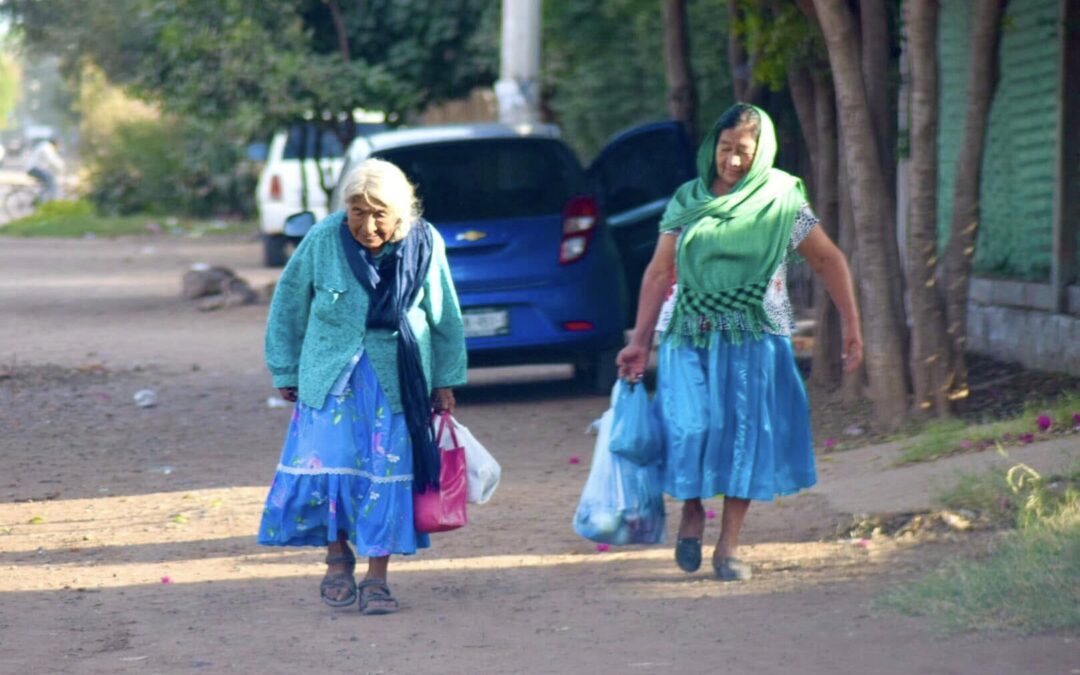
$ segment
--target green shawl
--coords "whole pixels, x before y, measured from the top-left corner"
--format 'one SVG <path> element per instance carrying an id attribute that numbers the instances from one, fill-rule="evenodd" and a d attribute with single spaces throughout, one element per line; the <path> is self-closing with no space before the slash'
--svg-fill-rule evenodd
<path id="1" fill-rule="evenodd" d="M 679 288 L 674 312 L 664 336 L 664 340 L 687 341 L 699 347 L 707 347 L 712 332 L 719 331 L 732 343 L 739 344 L 746 333 L 759 340 L 765 328 L 776 329 L 764 309 L 763 301 L 771 279 L 784 260 L 797 212 L 806 202 L 805 189 L 800 179 L 773 167 L 777 149 L 775 130 L 770 117 L 762 110 L 756 108 L 761 120 L 756 152 L 749 171 L 727 194 L 717 197 L 709 189 L 716 175 L 715 150 L 720 131 L 717 123 L 703 141 L 697 155 L 698 177 L 681 185 L 668 204 L 660 223 L 661 233 L 684 227 L 676 254 L 677 279 Z"/>

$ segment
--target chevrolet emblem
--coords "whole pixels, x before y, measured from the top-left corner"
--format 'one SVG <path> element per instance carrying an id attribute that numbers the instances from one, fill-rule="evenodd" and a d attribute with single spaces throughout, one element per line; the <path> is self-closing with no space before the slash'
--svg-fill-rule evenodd
<path id="1" fill-rule="evenodd" d="M 478 241 L 486 237 L 486 233 L 474 230 L 470 230 L 458 234 L 454 237 L 458 241 L 464 241 L 473 242 Z"/>

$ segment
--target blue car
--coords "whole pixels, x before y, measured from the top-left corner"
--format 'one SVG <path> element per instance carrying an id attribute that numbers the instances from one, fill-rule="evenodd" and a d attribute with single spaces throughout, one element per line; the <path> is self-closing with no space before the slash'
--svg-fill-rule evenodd
<path id="1" fill-rule="evenodd" d="M 676 123 L 658 123 L 633 129 L 616 137 L 586 170 L 553 126 L 481 124 L 396 130 L 356 138 L 347 150 L 342 175 L 370 156 L 396 163 L 417 186 L 425 216 L 443 235 L 464 318 L 470 365 L 483 366 L 554 362 L 573 363 L 577 377 L 597 392 L 609 390 L 616 376 L 614 358 L 633 319 L 638 285 L 657 238 L 657 220 L 674 188 L 694 175 L 693 148 Z M 340 184 L 332 199 L 332 210 L 341 209 Z"/>

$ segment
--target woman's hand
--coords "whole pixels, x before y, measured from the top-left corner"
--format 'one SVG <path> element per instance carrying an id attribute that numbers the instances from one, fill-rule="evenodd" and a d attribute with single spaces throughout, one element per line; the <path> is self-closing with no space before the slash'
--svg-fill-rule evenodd
<path id="1" fill-rule="evenodd" d="M 650 350 L 638 345 L 630 344 L 619 352 L 616 359 L 619 377 L 624 380 L 631 382 L 639 381 L 642 377 L 647 367 Z"/>
<path id="2" fill-rule="evenodd" d="M 432 391 L 432 406 L 435 412 L 446 412 L 453 413 L 456 403 L 452 389 L 448 388 L 437 388 Z"/>
<path id="3" fill-rule="evenodd" d="M 863 359 L 863 343 L 860 329 L 858 325 L 852 326 L 844 326 L 842 331 L 843 337 L 843 349 L 842 356 L 845 373 L 851 373 L 856 371 L 862 363 Z"/>
<path id="4" fill-rule="evenodd" d="M 641 379 L 647 367 L 652 345 L 653 335 L 661 309 L 673 282 L 675 269 L 675 254 L 677 237 L 665 234 L 659 236 L 653 256 L 645 270 L 641 285 L 635 326 L 629 345 L 618 353 L 616 360 L 620 379 L 635 383 Z"/>
<path id="5" fill-rule="evenodd" d="M 292 402 L 296 402 L 298 398 L 297 391 L 297 387 L 286 387 L 280 388 L 278 390 L 281 396 L 285 401 Z"/>

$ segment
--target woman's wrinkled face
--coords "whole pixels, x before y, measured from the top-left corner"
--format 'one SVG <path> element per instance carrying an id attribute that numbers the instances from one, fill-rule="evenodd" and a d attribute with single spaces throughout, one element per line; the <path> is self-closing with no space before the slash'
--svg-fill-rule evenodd
<path id="1" fill-rule="evenodd" d="M 757 148 L 756 131 L 753 127 L 744 126 L 722 130 L 716 144 L 715 157 L 717 174 L 716 181 L 725 193 L 733 188 L 749 171 Z"/>
<path id="2" fill-rule="evenodd" d="M 378 254 L 386 244 L 392 241 L 402 220 L 392 208 L 368 197 L 367 195 L 359 195 L 350 201 L 347 211 L 347 220 L 348 226 L 353 236 L 364 248 L 373 253 Z"/>

